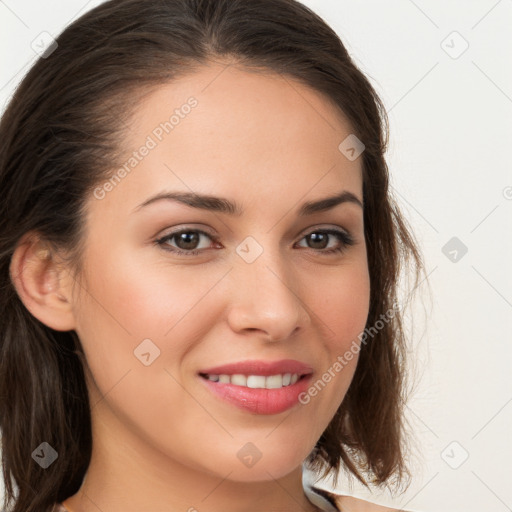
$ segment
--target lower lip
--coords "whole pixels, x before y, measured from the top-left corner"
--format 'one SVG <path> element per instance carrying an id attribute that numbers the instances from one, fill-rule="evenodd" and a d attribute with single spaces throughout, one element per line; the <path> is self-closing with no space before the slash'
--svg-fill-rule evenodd
<path id="1" fill-rule="evenodd" d="M 278 414 L 291 408 L 299 402 L 299 395 L 308 388 L 311 375 L 307 375 L 295 383 L 295 384 L 276 389 L 250 388 L 226 383 L 222 383 L 211 381 L 202 377 L 199 377 L 212 392 L 225 401 L 243 410 L 249 411 L 256 414 L 267 415 Z"/>

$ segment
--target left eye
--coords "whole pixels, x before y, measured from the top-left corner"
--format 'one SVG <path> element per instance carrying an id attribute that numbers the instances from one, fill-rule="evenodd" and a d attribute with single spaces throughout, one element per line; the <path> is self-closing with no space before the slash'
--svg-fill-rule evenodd
<path id="1" fill-rule="evenodd" d="M 309 241 L 310 245 L 309 248 L 321 251 L 327 253 L 343 251 L 347 246 L 353 245 L 354 242 L 350 235 L 342 231 L 334 229 L 323 229 L 314 231 L 306 235 L 302 240 Z M 329 245 L 331 241 L 334 241 L 334 245 Z"/>

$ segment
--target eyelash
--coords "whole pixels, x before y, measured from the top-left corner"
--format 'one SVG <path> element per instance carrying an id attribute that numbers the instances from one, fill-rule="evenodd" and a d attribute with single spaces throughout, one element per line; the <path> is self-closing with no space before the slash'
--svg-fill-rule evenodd
<path id="1" fill-rule="evenodd" d="M 219 239 L 202 230 L 196 229 L 182 229 L 168 234 L 156 240 L 154 243 L 165 250 L 181 256 L 196 256 L 207 249 L 195 249 L 187 251 L 173 247 L 171 248 L 166 242 L 183 233 L 198 233 L 207 236 L 214 242 L 218 242 Z M 339 230 L 330 228 L 328 229 L 320 229 L 314 230 L 304 235 L 301 240 L 313 234 L 321 233 L 336 236 L 341 243 L 342 244 L 334 248 L 326 249 L 309 249 L 313 251 L 327 255 L 332 255 L 344 252 L 348 247 L 353 246 L 355 242 L 351 235 L 346 232 Z"/>

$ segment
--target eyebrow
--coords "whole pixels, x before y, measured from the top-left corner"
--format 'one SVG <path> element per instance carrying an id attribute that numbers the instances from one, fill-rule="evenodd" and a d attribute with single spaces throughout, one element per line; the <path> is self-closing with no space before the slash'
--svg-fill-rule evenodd
<path id="1" fill-rule="evenodd" d="M 241 216 L 243 212 L 241 205 L 225 198 L 189 192 L 163 192 L 148 199 L 135 208 L 134 212 L 139 210 L 149 205 L 162 200 L 179 202 L 191 207 L 236 216 Z M 298 215 L 302 217 L 329 210 L 343 203 L 351 203 L 356 204 L 363 208 L 363 202 L 355 195 L 348 191 L 343 191 L 336 195 L 313 201 L 305 202 L 299 210 Z"/>

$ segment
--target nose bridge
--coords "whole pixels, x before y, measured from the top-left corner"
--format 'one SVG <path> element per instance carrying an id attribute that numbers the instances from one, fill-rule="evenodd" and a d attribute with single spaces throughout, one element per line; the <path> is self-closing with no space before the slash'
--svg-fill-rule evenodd
<path id="1" fill-rule="evenodd" d="M 284 339 L 288 337 L 299 327 L 303 327 L 307 321 L 308 316 L 298 292 L 297 282 L 278 248 L 264 247 L 249 237 L 237 247 L 232 275 L 235 288 L 230 306 L 229 320 L 233 329 L 238 330 L 249 329 L 262 331 L 273 340 Z"/>

